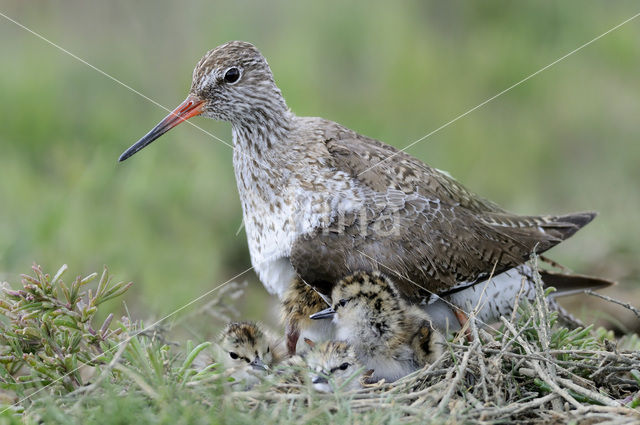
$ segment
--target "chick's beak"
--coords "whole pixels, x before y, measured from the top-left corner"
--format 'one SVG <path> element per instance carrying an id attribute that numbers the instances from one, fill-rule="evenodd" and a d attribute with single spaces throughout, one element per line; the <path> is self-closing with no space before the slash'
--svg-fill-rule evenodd
<path id="1" fill-rule="evenodd" d="M 268 370 L 268 366 L 264 364 L 261 358 L 260 357 L 256 357 L 250 364 L 251 367 L 256 370 L 262 370 L 260 371 Z"/>
<path id="2" fill-rule="evenodd" d="M 155 126 L 154 128 L 128 149 L 118 158 L 120 163 L 142 149 L 171 129 L 177 125 L 189 119 L 202 113 L 204 109 L 204 101 L 190 94 L 183 102 L 166 117 Z"/>
<path id="3" fill-rule="evenodd" d="M 309 316 L 310 319 L 315 320 L 330 318 L 335 314 L 335 310 L 331 307 L 330 307 L 315 313 Z"/>
<path id="4" fill-rule="evenodd" d="M 328 383 L 328 381 L 326 377 L 320 376 L 315 376 L 312 380 L 312 384 L 323 384 Z"/>

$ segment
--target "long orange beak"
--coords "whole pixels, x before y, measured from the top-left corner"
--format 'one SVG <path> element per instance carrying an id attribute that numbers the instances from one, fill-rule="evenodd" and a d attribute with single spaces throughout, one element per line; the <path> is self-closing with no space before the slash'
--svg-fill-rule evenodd
<path id="1" fill-rule="evenodd" d="M 203 112 L 204 102 L 190 94 L 180 105 L 161 121 L 149 132 L 124 152 L 119 158 L 119 163 L 127 159 L 154 141 L 172 128 L 192 117 L 199 115 Z"/>

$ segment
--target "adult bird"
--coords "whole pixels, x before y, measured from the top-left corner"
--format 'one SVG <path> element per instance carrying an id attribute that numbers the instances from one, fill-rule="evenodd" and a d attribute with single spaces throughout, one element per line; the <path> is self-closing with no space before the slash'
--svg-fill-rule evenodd
<path id="1" fill-rule="evenodd" d="M 282 298 L 291 282 L 298 278 L 326 296 L 340 279 L 354 272 L 380 270 L 392 278 L 401 296 L 411 303 L 430 303 L 434 294 L 449 295 L 467 290 L 476 284 L 512 271 L 503 284 L 520 285 L 522 277 L 516 267 L 526 262 L 533 253 L 542 253 L 569 237 L 595 217 L 595 212 L 586 212 L 564 215 L 525 216 L 515 215 L 472 193 L 448 175 L 395 148 L 357 133 L 339 124 L 322 118 L 297 116 L 288 107 L 262 54 L 251 43 L 232 41 L 207 52 L 195 67 L 190 91 L 184 102 L 122 155 L 119 161 L 124 161 L 181 122 L 198 115 L 231 123 L 234 147 L 233 161 L 252 264 L 266 289 Z M 603 285 L 603 280 L 579 277 L 554 278 L 555 286 L 569 285 L 572 289 Z"/>

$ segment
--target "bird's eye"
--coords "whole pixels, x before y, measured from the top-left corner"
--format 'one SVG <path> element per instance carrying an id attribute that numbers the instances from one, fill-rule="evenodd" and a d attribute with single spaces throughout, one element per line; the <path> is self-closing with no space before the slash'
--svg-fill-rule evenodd
<path id="1" fill-rule="evenodd" d="M 238 354 L 237 354 L 234 352 L 229 352 L 229 356 L 233 359 L 237 359 L 239 357 Z"/>
<path id="2" fill-rule="evenodd" d="M 348 300 L 346 299 L 342 299 L 338 301 L 338 305 L 342 307 L 343 307 L 347 304 Z"/>
<path id="3" fill-rule="evenodd" d="M 238 80 L 240 76 L 240 72 L 238 68 L 234 67 L 233 67 L 229 69 L 225 72 L 224 79 L 227 83 L 234 83 Z"/>
<path id="4" fill-rule="evenodd" d="M 269 353 L 270 352 L 270 348 L 268 345 L 267 348 L 266 352 Z"/>
<path id="5" fill-rule="evenodd" d="M 339 369 L 344 371 L 345 370 L 350 366 L 350 364 L 345 362 L 346 363 L 344 363 L 339 366 Z"/>

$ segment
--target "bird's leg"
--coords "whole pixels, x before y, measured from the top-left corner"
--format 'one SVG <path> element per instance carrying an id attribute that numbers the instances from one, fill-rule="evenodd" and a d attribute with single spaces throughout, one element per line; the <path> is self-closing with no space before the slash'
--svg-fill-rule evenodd
<path id="1" fill-rule="evenodd" d="M 328 302 L 323 295 L 310 285 L 300 278 L 294 278 L 283 297 L 281 306 L 282 320 L 285 325 L 286 344 L 289 355 L 295 355 L 297 343 L 300 337 L 300 334 L 306 330 L 312 325 L 312 321 L 309 316 L 322 310 Z"/>
<path id="2" fill-rule="evenodd" d="M 292 356 L 296 354 L 296 348 L 298 340 L 300 336 L 300 332 L 297 326 L 293 326 L 289 323 L 286 327 L 286 344 L 288 355 Z"/>
<path id="3" fill-rule="evenodd" d="M 285 327 L 286 348 L 289 355 L 292 356 L 296 354 L 296 348 L 298 340 L 300 336 L 300 322 L 304 315 L 301 309 L 304 301 L 304 292 L 305 286 L 299 278 L 294 278 L 281 301 L 281 317 Z"/>
<path id="4" fill-rule="evenodd" d="M 464 328 L 468 321 L 468 315 L 464 312 L 458 308 L 456 307 L 457 308 L 453 308 L 454 313 L 462 329 L 463 328 Z M 472 342 L 473 340 L 470 329 L 468 327 L 465 332 L 465 336 L 468 342 Z"/>

